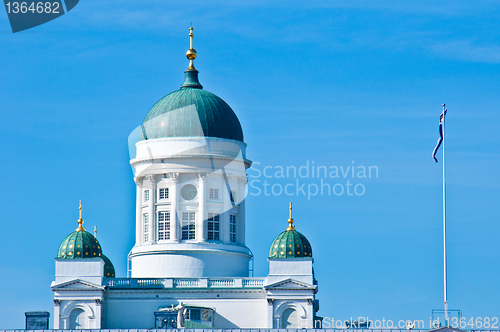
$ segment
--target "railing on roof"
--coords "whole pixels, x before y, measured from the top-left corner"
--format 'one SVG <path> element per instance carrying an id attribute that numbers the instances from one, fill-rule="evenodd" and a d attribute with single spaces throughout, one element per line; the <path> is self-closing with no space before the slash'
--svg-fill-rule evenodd
<path id="1" fill-rule="evenodd" d="M 137 283 L 138 287 L 164 287 L 165 285 L 165 280 L 163 279 L 137 279 Z"/>
<path id="2" fill-rule="evenodd" d="M 208 281 L 208 286 L 211 287 L 234 287 L 235 285 L 235 279 L 233 278 L 210 278 Z"/>
<path id="3" fill-rule="evenodd" d="M 243 287 L 262 287 L 264 284 L 264 278 L 244 278 L 243 280 L 242 278 L 242 283 Z"/>
<path id="4" fill-rule="evenodd" d="M 200 280 L 197 278 L 187 278 L 179 279 L 175 278 L 174 280 L 173 278 L 173 286 L 176 287 L 199 287 L 200 285 Z"/>
<path id="5" fill-rule="evenodd" d="M 265 278 L 256 278 L 250 277 L 252 278 L 108 278 L 105 285 L 109 288 L 259 288 L 264 286 Z"/>
<path id="6" fill-rule="evenodd" d="M 107 280 L 107 284 L 105 284 L 109 287 L 130 287 L 132 279 L 128 278 L 111 278 Z"/>

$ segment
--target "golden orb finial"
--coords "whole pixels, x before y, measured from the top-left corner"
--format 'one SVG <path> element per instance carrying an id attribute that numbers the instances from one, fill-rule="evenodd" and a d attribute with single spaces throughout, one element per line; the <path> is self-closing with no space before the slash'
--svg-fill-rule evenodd
<path id="1" fill-rule="evenodd" d="M 295 230 L 294 224 L 293 226 L 294 221 L 292 217 L 292 204 L 290 201 L 289 209 L 290 213 L 290 217 L 288 221 L 289 225 L 287 229 L 286 230 L 288 231 Z"/>
<path id="2" fill-rule="evenodd" d="M 80 216 L 78 221 L 79 227 L 75 230 L 78 231 L 86 231 L 83 227 L 83 225 L 82 227 L 84 220 L 83 222 L 82 215 L 82 201 L 80 200 L 79 212 Z"/>
<path id="3" fill-rule="evenodd" d="M 94 237 L 97 238 L 97 226 L 94 226 Z"/>
<path id="4" fill-rule="evenodd" d="M 196 50 L 193 47 L 193 37 L 194 39 L 193 31 L 193 27 L 190 27 L 190 34 L 189 32 L 190 40 L 190 47 L 188 51 L 186 53 L 186 57 L 190 60 L 190 64 L 189 65 L 188 70 L 195 70 L 194 63 L 193 65 L 193 60 L 196 58 L 197 54 Z"/>

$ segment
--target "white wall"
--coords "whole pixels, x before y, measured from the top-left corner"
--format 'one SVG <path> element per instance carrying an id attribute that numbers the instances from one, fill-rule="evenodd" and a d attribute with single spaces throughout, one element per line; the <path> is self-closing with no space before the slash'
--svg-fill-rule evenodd
<path id="1" fill-rule="evenodd" d="M 269 284 L 283 280 L 288 278 L 292 278 L 296 280 L 301 281 L 310 285 L 314 284 L 313 283 L 313 271 L 312 267 L 313 259 L 311 258 L 268 258 L 269 265 L 269 269 L 268 282 Z"/>
<path id="2" fill-rule="evenodd" d="M 154 328 L 155 322 L 154 314 L 159 308 L 178 304 L 182 301 L 186 305 L 215 308 L 214 323 L 215 328 L 268 328 L 268 304 L 262 289 L 240 291 L 208 290 L 204 292 L 192 292 L 186 291 L 182 294 L 174 294 L 168 291 L 159 289 L 155 290 L 146 290 L 142 292 L 132 292 L 111 290 L 108 294 L 107 305 L 107 328 Z"/>
<path id="3" fill-rule="evenodd" d="M 233 247 L 234 251 L 224 250 L 210 250 L 206 245 L 202 245 L 199 250 L 188 249 L 182 244 L 175 244 L 169 251 L 168 246 L 162 246 L 158 245 L 158 250 L 153 250 L 155 246 L 149 246 L 148 251 L 140 252 L 136 251 L 132 253 L 132 277 L 137 278 L 156 278 L 179 277 L 248 277 L 250 254 L 239 251 L 237 246 L 225 246 L 228 247 Z"/>
<path id="4" fill-rule="evenodd" d="M 104 260 L 101 258 L 86 258 L 84 259 L 56 259 L 55 270 L 55 284 L 60 284 L 60 283 L 76 279 L 87 281 L 101 286 L 104 268 Z"/>

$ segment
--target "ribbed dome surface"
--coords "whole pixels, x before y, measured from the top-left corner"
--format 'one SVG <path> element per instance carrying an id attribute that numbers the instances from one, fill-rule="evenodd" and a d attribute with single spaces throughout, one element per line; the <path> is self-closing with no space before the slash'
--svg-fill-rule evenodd
<path id="1" fill-rule="evenodd" d="M 115 276 L 115 270 L 113 265 L 109 258 L 103 254 L 102 257 L 105 263 L 104 268 L 104 276 L 110 278 L 114 278 Z"/>
<path id="2" fill-rule="evenodd" d="M 240 122 L 231 108 L 224 100 L 212 93 L 198 88 L 183 88 L 169 94 L 158 101 L 149 112 L 143 122 L 140 136 L 140 140 L 145 140 L 168 137 L 215 137 L 243 141 L 243 134 Z"/>
<path id="3" fill-rule="evenodd" d="M 235 113 L 227 103 L 215 94 L 204 90 L 198 80 L 198 70 L 185 70 L 185 80 L 180 90 L 177 90 L 167 95 L 158 101 L 151 109 L 146 116 L 141 127 L 140 140 L 147 140 L 159 138 L 178 137 L 213 137 L 237 140 L 243 142 L 243 132 L 239 121 Z"/>
<path id="4" fill-rule="evenodd" d="M 81 229 L 80 231 L 75 231 L 70 234 L 64 239 L 60 245 L 58 252 L 57 258 L 62 259 L 87 258 L 93 258 L 102 256 L 102 252 L 101 247 L 99 243 L 95 237 L 90 233 Z"/>
<path id="5" fill-rule="evenodd" d="M 269 258 L 289 258 L 308 257 L 312 257 L 312 250 L 311 246 L 309 242 L 305 236 L 299 232 L 295 230 L 286 230 L 277 236 L 272 243 L 269 252 Z"/>

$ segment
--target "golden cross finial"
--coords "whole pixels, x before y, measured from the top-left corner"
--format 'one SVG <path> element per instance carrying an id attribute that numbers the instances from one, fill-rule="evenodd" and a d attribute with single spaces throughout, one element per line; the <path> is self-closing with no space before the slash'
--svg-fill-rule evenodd
<path id="1" fill-rule="evenodd" d="M 293 224 L 294 221 L 292 217 L 292 204 L 291 201 L 289 207 L 290 213 L 290 217 L 288 221 L 289 225 L 287 229 L 286 230 L 288 231 L 295 230 L 295 228 Z"/>
<path id="2" fill-rule="evenodd" d="M 79 210 L 80 217 L 78 221 L 79 227 L 75 230 L 78 231 L 85 231 L 85 230 L 82 225 L 83 225 L 83 221 L 84 222 L 82 218 L 82 202 L 80 199 L 80 204 L 79 208 L 80 212 Z"/>
<path id="3" fill-rule="evenodd" d="M 190 35 L 189 33 L 190 39 L 190 49 L 193 49 L 193 36 L 194 38 L 193 31 L 193 27 L 190 27 Z"/>
<path id="4" fill-rule="evenodd" d="M 189 65 L 188 70 L 195 70 L 194 63 L 193 65 L 193 60 L 196 58 L 197 54 L 196 50 L 193 47 L 193 37 L 194 39 L 193 31 L 193 27 L 190 27 L 190 34 L 189 32 L 190 40 L 190 48 L 186 53 L 186 57 L 190 60 L 190 64 Z"/>
<path id="5" fill-rule="evenodd" d="M 96 239 L 97 235 L 97 226 L 94 226 L 94 236 Z"/>

